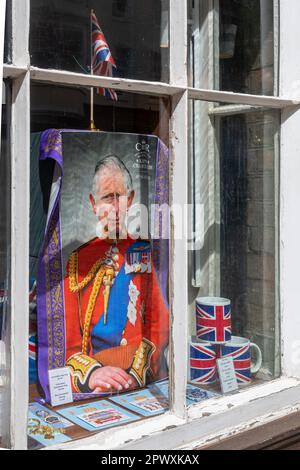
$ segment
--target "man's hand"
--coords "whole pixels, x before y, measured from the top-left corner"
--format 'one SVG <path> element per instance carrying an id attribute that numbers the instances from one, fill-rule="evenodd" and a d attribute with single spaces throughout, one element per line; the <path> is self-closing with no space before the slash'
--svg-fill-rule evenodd
<path id="1" fill-rule="evenodd" d="M 134 386 L 135 382 L 134 378 L 127 374 L 123 369 L 115 367 L 105 366 L 94 371 L 91 376 L 89 380 L 89 387 L 94 393 L 105 392 L 103 391 L 113 390 L 120 391 L 124 390 L 128 390 Z"/>

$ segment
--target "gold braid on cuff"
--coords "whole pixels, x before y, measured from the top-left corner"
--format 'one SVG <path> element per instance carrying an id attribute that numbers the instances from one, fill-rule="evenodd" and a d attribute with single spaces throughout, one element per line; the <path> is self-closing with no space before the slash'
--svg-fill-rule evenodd
<path id="1" fill-rule="evenodd" d="M 88 383 L 91 375 L 94 370 L 102 367 L 100 363 L 88 356 L 81 353 L 77 353 L 69 358 L 66 364 L 70 368 L 73 385 L 75 389 L 78 393 L 90 393 L 93 391 L 89 388 Z"/>
<path id="2" fill-rule="evenodd" d="M 135 354 L 134 360 L 129 373 L 135 378 L 141 387 L 146 386 L 146 378 L 147 372 L 150 367 L 151 358 L 156 349 L 154 344 L 148 340 L 144 338 Z"/>

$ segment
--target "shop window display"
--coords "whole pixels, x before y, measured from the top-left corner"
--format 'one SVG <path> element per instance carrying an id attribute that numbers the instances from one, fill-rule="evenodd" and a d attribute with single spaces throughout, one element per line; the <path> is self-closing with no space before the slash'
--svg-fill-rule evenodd
<path id="1" fill-rule="evenodd" d="M 192 149 L 195 170 L 194 193 L 195 208 L 201 206 L 202 219 L 194 210 L 194 222 L 198 227 L 201 219 L 204 228 L 193 247 L 194 278 L 190 280 L 194 287 L 190 290 L 191 302 L 191 337 L 189 347 L 189 380 L 215 392 L 221 393 L 222 384 L 220 366 L 225 359 L 232 359 L 236 381 L 236 389 L 280 376 L 280 350 L 278 316 L 278 266 L 276 224 L 278 203 L 275 190 L 278 176 L 278 165 L 277 156 L 279 115 L 275 112 L 254 111 L 246 113 L 213 118 L 215 131 L 214 152 L 210 152 L 211 144 L 208 140 L 201 148 L 198 141 L 194 139 Z M 194 108 L 196 129 L 201 115 L 203 127 L 207 124 L 207 105 L 199 103 Z M 219 189 L 210 192 L 210 184 Z M 197 172 L 202 168 L 201 177 L 197 178 Z M 216 179 L 209 179 L 213 171 Z M 199 137 L 205 128 L 199 129 Z M 215 108 L 210 106 L 212 115 Z"/>
<path id="2" fill-rule="evenodd" d="M 95 121 L 106 112 L 106 129 L 124 132 L 53 129 L 32 133 L 31 144 L 31 241 L 30 245 L 31 315 L 30 347 L 37 352 L 37 361 L 30 361 L 30 393 L 32 400 L 38 399 L 39 405 L 30 404 L 28 431 L 32 447 L 71 440 L 77 427 L 83 435 L 164 412 L 168 409 L 168 380 L 169 307 L 168 292 L 169 213 L 161 213 L 160 207 L 169 204 L 168 174 L 169 168 L 168 149 L 160 138 L 152 134 L 166 135 L 167 129 L 163 116 L 167 116 L 167 101 L 121 93 L 118 102 L 110 102 L 104 97 L 95 98 Z M 73 406 L 58 410 L 53 407 L 49 371 L 67 368 L 70 374 Z M 47 107 L 51 93 L 59 93 L 59 89 L 40 85 L 32 87 L 32 128 L 37 131 L 41 125 L 38 116 L 44 115 L 44 120 L 51 123 L 52 114 Z M 89 123 L 84 111 L 89 109 L 90 92 L 78 91 L 81 103 L 77 101 L 78 122 Z M 64 102 L 52 102 L 53 115 L 58 116 L 60 111 L 67 108 L 69 99 L 76 90 L 64 89 Z M 144 135 L 132 131 L 139 130 L 140 120 L 127 120 L 131 114 L 143 116 Z M 76 117 L 70 110 L 63 117 L 65 126 Z M 51 417 L 63 426 L 49 429 Z M 34 317 L 37 312 L 37 329 Z M 43 100 L 47 106 L 42 110 Z"/>
<path id="3" fill-rule="evenodd" d="M 190 278 L 190 300 L 189 382 L 204 387 L 204 391 L 223 392 L 223 363 L 233 390 L 280 376 L 279 304 L 278 291 L 278 238 L 276 189 L 278 184 L 279 115 L 275 112 L 265 112 L 238 105 L 222 104 L 194 101 L 191 105 L 191 117 L 190 150 L 193 173 L 193 189 L 189 195 L 194 205 L 192 221 L 193 233 L 189 260 L 193 268 Z M 190 83 L 194 87 L 261 95 L 276 95 L 276 55 L 275 50 L 277 26 L 274 1 L 212 1 L 189 1 L 189 35 Z"/>
<path id="4" fill-rule="evenodd" d="M 13 235 L 21 215 L 10 206 L 10 167 L 8 154 L 9 118 L 4 112 L 0 178 L 7 191 L 2 203 L 0 303 L 0 407 L 12 415 L 2 420 L 2 446 L 9 442 L 9 422 L 16 429 L 16 415 L 21 426 L 12 433 L 15 447 L 25 447 L 27 396 L 12 388 L 11 409 L 3 394 L 10 372 L 10 334 L 24 342 L 18 320 L 10 332 L 10 278 L 28 304 L 29 396 L 27 430 L 29 449 L 67 443 L 110 428 L 117 447 L 123 439 L 115 427 L 126 426 L 134 441 L 146 418 L 168 415 L 148 422 L 149 430 L 174 417 L 199 418 L 207 400 L 217 400 L 223 396 L 280 377 L 282 360 L 279 308 L 279 143 L 280 113 L 267 108 L 290 106 L 291 100 L 247 95 L 276 95 L 278 91 L 277 18 L 278 2 L 207 0 L 182 2 L 188 5 L 188 52 L 181 22 L 182 4 L 165 0 L 141 4 L 135 1 L 77 0 L 49 1 L 33 0 L 15 5 L 8 1 L 3 73 L 13 82 L 12 158 L 12 194 L 28 202 L 27 179 L 19 193 L 17 181 L 30 170 L 30 221 L 29 280 L 21 265 L 28 267 L 27 248 L 19 259 L 10 259 L 11 212 Z M 171 196 L 179 205 L 189 203 L 188 245 L 176 239 L 176 217 L 169 206 Z M 27 371 L 24 345 L 18 349 L 11 348 L 15 368 L 11 375 L 14 386 L 19 371 Z M 30 111 L 30 149 L 24 146 L 24 160 L 17 159 L 29 134 L 29 107 Z M 21 318 L 23 309 L 12 303 L 12 317 Z M 188 370 L 185 404 L 193 409 L 184 410 L 185 365 Z M 89 75 L 128 80 L 95 81 Z M 27 247 L 28 226 L 21 229 Z M 23 14 L 27 28 L 18 29 Z M 211 89 L 240 94 L 211 93 Z M 209 99 L 219 99 L 223 103 L 208 103 Z M 268 393 L 272 383 L 260 388 Z M 25 113 L 23 130 L 19 117 Z M 181 330 L 186 339 L 180 344 Z M 184 291 L 179 290 L 182 275 Z"/>

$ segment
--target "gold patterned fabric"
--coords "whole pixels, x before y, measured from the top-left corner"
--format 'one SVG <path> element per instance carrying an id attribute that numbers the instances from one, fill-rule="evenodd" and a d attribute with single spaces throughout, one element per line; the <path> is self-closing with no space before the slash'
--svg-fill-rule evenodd
<path id="1" fill-rule="evenodd" d="M 88 385 L 89 379 L 93 371 L 101 367 L 101 365 L 94 359 L 88 356 L 81 353 L 78 353 L 69 358 L 66 364 L 69 367 L 74 388 L 77 392 L 86 393 L 90 392 Z"/>
<path id="2" fill-rule="evenodd" d="M 150 368 L 150 364 L 151 358 L 156 349 L 154 344 L 147 339 L 143 339 L 143 340 L 138 349 L 135 355 L 133 363 L 131 368 L 130 373 L 137 381 L 141 387 L 146 386 L 146 379 L 147 373 Z"/>

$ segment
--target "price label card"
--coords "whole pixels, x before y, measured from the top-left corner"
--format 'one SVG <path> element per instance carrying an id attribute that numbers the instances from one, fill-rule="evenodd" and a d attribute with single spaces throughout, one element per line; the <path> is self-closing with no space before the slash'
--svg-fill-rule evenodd
<path id="1" fill-rule="evenodd" d="M 51 404 L 53 407 L 71 403 L 73 402 L 70 371 L 68 367 L 64 368 L 57 369 L 49 370 L 49 382 L 50 388 Z"/>
<path id="2" fill-rule="evenodd" d="M 221 385 L 222 393 L 225 394 L 231 393 L 238 390 L 238 385 L 235 372 L 233 358 L 231 357 L 227 357 L 222 359 L 217 360 L 220 381 Z"/>

